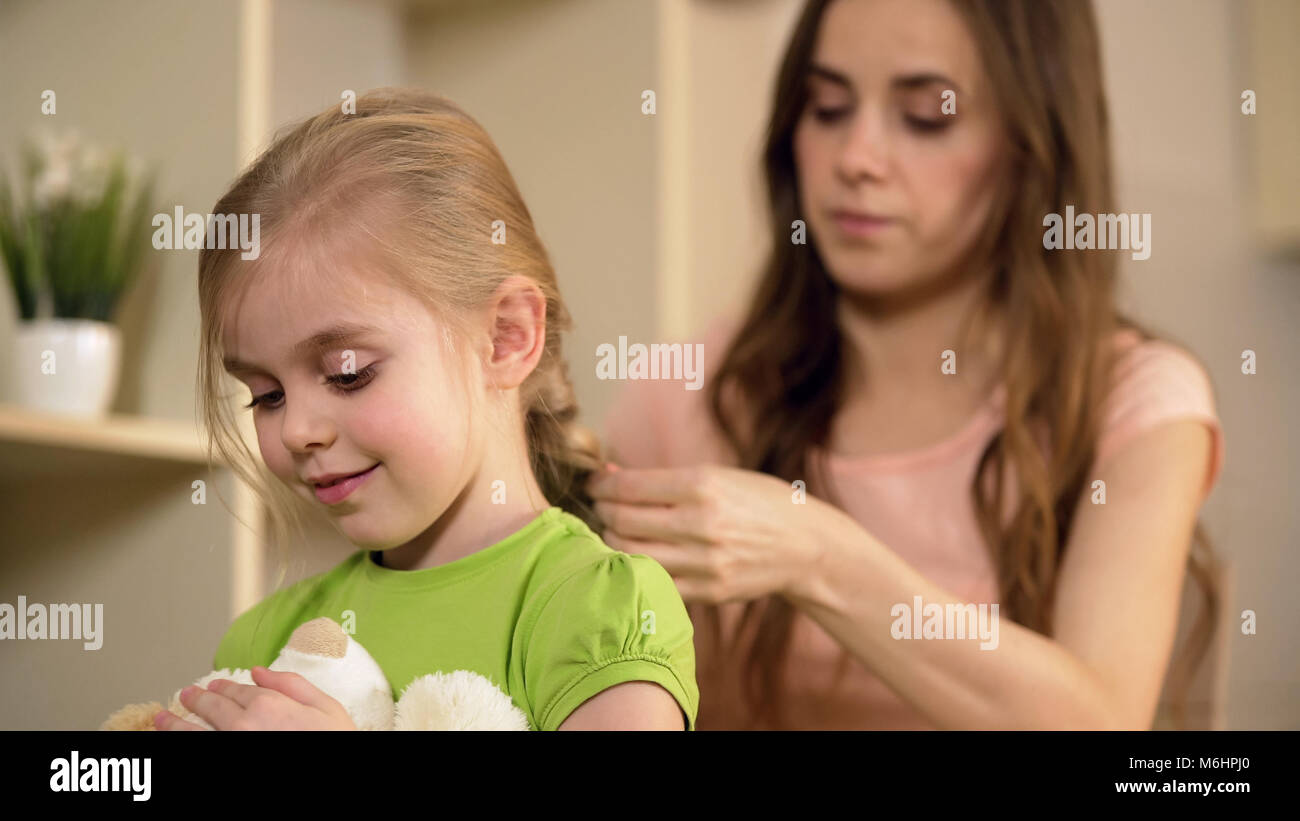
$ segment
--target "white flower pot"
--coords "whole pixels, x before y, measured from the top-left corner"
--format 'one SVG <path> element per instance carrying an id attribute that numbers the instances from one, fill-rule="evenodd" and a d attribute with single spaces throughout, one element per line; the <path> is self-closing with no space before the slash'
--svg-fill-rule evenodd
<path id="1" fill-rule="evenodd" d="M 100 417 L 106 415 L 115 397 L 120 370 L 121 336 L 119 328 L 111 323 L 96 320 L 55 318 L 22 321 L 18 324 L 14 345 L 13 403 L 30 409 L 84 417 Z"/>

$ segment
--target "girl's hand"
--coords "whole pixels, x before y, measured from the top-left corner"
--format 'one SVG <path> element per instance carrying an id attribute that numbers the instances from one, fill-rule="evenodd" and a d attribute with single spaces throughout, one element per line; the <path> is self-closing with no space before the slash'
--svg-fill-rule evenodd
<path id="1" fill-rule="evenodd" d="M 646 554 L 659 561 L 675 580 L 683 600 L 714 604 L 788 593 L 817 563 L 820 542 L 815 531 L 828 512 L 836 512 L 832 506 L 805 494 L 805 502 L 796 503 L 795 489 L 787 482 L 767 474 L 723 466 L 705 465 L 674 469 L 625 469 L 612 466 L 589 479 L 588 490 L 595 501 L 596 512 L 607 526 L 603 538 L 611 547 L 632 554 Z"/>
<path id="2" fill-rule="evenodd" d="M 296 673 L 272 671 L 264 667 L 253 667 L 250 672 L 257 686 L 241 684 L 225 679 L 216 679 L 208 683 L 207 689 L 191 685 L 181 692 L 180 699 L 186 708 L 202 718 L 218 730 L 357 730 L 344 706 Z M 202 730 L 206 728 L 180 718 L 166 709 L 153 717 L 158 730 Z"/>

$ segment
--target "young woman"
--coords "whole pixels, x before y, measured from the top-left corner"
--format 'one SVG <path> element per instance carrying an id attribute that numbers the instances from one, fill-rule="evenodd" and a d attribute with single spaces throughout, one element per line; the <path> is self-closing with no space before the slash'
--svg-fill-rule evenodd
<path id="1" fill-rule="evenodd" d="M 706 390 L 685 392 L 680 383 L 633 382 L 608 420 L 608 436 L 617 466 L 590 483 L 610 546 L 658 559 L 673 576 L 695 622 L 702 728 L 1150 728 L 1173 647 L 1185 567 L 1207 588 L 1210 613 L 1216 605 L 1196 516 L 1223 463 L 1223 441 L 1206 372 L 1190 355 L 1119 316 L 1115 306 L 1116 250 L 1047 249 L 1043 234 L 1050 215 L 1114 213 L 1107 117 L 1094 12 L 1080 0 L 810 0 L 800 17 L 780 70 L 764 156 L 775 247 L 744 317 L 720 322 L 705 336 Z M 965 604 L 983 606 L 995 638 L 956 638 L 949 623 L 914 634 L 912 625 Z M 1193 664 L 1208 640 L 1203 622 L 1189 646 Z"/>

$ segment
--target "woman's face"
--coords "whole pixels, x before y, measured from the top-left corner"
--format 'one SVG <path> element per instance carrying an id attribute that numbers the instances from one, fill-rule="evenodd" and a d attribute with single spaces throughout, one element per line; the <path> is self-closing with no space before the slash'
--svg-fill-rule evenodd
<path id="1" fill-rule="evenodd" d="M 370 276 L 361 260 L 341 254 L 328 258 L 300 245 L 294 251 L 267 256 L 227 315 L 224 341 L 226 357 L 246 364 L 226 368 L 247 385 L 256 404 L 252 410 L 260 452 L 269 470 L 296 494 L 325 509 L 354 544 L 369 549 L 386 549 L 409 542 L 442 516 L 468 481 L 480 437 L 471 422 L 456 366 L 441 342 L 443 328 L 423 305 L 380 276 Z M 324 474 L 353 474 L 375 467 L 367 479 L 341 501 L 321 500 L 310 480 Z M 358 336 L 327 341 L 320 347 L 297 347 L 322 330 L 347 324 L 373 328 Z M 271 259 L 293 260 L 294 271 Z M 354 375 L 344 375 L 351 352 Z"/>
<path id="2" fill-rule="evenodd" d="M 878 298 L 915 291 L 959 273 L 992 208 L 998 186 L 1005 183 L 1003 133 L 992 92 L 974 43 L 959 15 L 946 0 L 835 0 L 823 14 L 808 74 L 809 100 L 795 128 L 794 145 L 801 212 L 830 275 L 846 290 Z"/>

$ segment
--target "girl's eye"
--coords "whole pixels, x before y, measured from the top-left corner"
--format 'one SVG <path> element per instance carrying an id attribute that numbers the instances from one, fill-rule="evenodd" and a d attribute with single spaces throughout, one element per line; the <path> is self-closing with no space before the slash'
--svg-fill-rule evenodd
<path id="1" fill-rule="evenodd" d="M 358 390 L 370 381 L 374 375 L 375 366 L 372 364 L 353 373 L 336 374 L 326 377 L 326 382 L 338 386 L 344 393 Z"/>
<path id="2" fill-rule="evenodd" d="M 905 115 L 905 120 L 909 128 L 919 133 L 928 134 L 936 133 L 946 128 L 950 124 L 948 119 L 932 120 L 910 115 Z"/>
<path id="3" fill-rule="evenodd" d="M 282 393 L 279 391 L 273 391 L 254 398 L 245 406 L 245 409 L 250 409 L 260 405 L 264 407 L 267 407 L 266 403 L 269 397 Z"/>
<path id="4" fill-rule="evenodd" d="M 371 381 L 375 374 L 375 366 L 372 364 L 354 373 L 331 374 L 324 379 L 327 384 L 335 385 L 338 391 L 345 394 L 359 390 Z M 260 406 L 270 409 L 274 408 L 271 397 L 282 394 L 282 391 L 272 391 L 255 398 L 244 407 L 248 409 Z"/>

